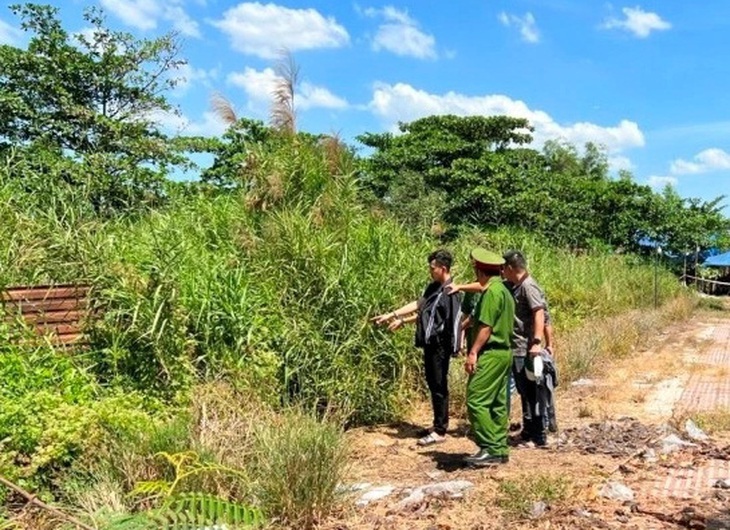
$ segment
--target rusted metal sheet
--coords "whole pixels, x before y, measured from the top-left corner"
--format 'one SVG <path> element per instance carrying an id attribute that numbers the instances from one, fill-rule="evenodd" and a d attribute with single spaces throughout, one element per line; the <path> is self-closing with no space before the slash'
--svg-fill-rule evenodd
<path id="1" fill-rule="evenodd" d="M 39 335 L 47 336 L 54 345 L 64 346 L 71 345 L 77 346 L 85 343 L 84 328 L 89 315 L 89 287 L 85 285 L 62 284 L 64 285 L 17 286 L 9 288 L 0 294 L 0 299 L 4 308 L 6 321 L 15 321 L 20 320 L 29 326 Z"/>
<path id="2" fill-rule="evenodd" d="M 8 288 L 2 295 L 3 301 L 16 301 L 39 300 L 55 299 L 59 298 L 66 299 L 72 299 L 85 298 L 88 294 L 89 289 L 88 286 L 84 286 L 66 284 L 54 286 L 50 285 L 28 286 L 21 286 Z"/>

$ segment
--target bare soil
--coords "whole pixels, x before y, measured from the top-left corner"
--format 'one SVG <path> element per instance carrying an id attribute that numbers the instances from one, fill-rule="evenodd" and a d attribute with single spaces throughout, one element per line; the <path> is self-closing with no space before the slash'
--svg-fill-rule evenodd
<path id="1" fill-rule="evenodd" d="M 430 530 L 512 528 L 573 529 L 603 528 L 648 529 L 681 528 L 713 529 L 730 528 L 730 490 L 713 487 L 717 479 L 730 478 L 730 432 L 712 433 L 709 440 L 663 455 L 661 441 L 672 432 L 689 441 L 682 428 L 685 419 L 692 416 L 693 404 L 681 402 L 693 373 L 709 373 L 703 381 L 721 385 L 729 372 L 709 363 L 709 355 L 720 348 L 730 349 L 730 333 L 730 312 L 699 312 L 692 320 L 678 324 L 658 335 L 651 348 L 610 364 L 585 385 L 564 385 L 559 388 L 557 409 L 561 429 L 548 449 L 513 447 L 508 464 L 491 469 L 469 469 L 462 466 L 462 458 L 476 450 L 468 435 L 468 424 L 463 417 L 452 418 L 452 430 L 444 443 L 427 448 L 416 447 L 416 431 L 429 423 L 429 406 L 420 405 L 409 420 L 399 424 L 357 429 L 348 432 L 352 450 L 348 484 L 368 483 L 374 486 L 393 486 L 395 493 L 362 507 L 355 503 L 362 491 L 352 493 L 346 509 L 321 527 L 332 530 L 389 529 Z M 402 511 L 393 508 L 409 489 L 433 483 L 466 479 L 474 484 L 461 499 L 429 498 Z M 602 497 L 599 492 L 609 481 L 624 484 L 634 492 L 634 501 L 617 501 Z M 536 501 L 545 501 L 544 514 L 535 505 Z M 451 369 L 462 369 L 457 360 Z"/>

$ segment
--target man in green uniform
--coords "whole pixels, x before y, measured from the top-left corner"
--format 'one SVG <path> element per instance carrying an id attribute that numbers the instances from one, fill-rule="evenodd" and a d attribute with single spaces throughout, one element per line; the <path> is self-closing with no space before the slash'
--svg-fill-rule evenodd
<path id="1" fill-rule="evenodd" d="M 469 379 L 467 387 L 467 408 L 474 436 L 480 451 L 464 459 L 469 466 L 484 466 L 506 463 L 508 459 L 508 399 L 507 388 L 512 362 L 512 340 L 515 307 L 513 297 L 503 284 L 500 275 L 503 257 L 478 247 L 472 251 L 471 255 L 478 282 L 483 286 L 483 292 L 471 316 L 465 324 L 469 327 L 467 356 L 465 366 Z"/>

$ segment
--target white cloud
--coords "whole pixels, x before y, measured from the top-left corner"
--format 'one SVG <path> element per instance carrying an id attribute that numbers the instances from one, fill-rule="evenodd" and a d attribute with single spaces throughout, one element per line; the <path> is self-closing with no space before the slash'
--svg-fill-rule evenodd
<path id="1" fill-rule="evenodd" d="M 151 30 L 156 28 L 160 19 L 170 22 L 177 31 L 186 36 L 200 38 L 201 34 L 198 25 L 186 12 L 181 5 L 181 0 L 100 0 L 101 5 L 107 10 L 117 16 L 126 24 L 141 30 Z"/>
<path id="2" fill-rule="evenodd" d="M 519 29 L 522 38 L 525 42 L 532 43 L 538 43 L 540 40 L 540 34 L 534 16 L 528 11 L 522 18 L 516 15 L 508 14 L 505 12 L 501 12 L 498 17 L 499 21 L 506 27 L 515 27 Z"/>
<path id="3" fill-rule="evenodd" d="M 249 98 L 249 109 L 262 112 L 269 107 L 278 78 L 273 68 L 265 68 L 262 72 L 246 66 L 245 71 L 228 74 L 228 82 L 233 85 L 242 88 Z M 348 107 L 348 102 L 344 99 L 337 96 L 324 87 L 314 85 L 303 81 L 295 92 L 295 107 L 300 110 L 305 110 L 313 108 L 343 109 Z"/>
<path id="4" fill-rule="evenodd" d="M 423 117 L 436 114 L 475 115 L 507 115 L 515 117 L 526 118 L 535 128 L 534 136 L 536 144 L 540 145 L 549 139 L 563 139 L 579 147 L 590 141 L 604 146 L 612 157 L 624 149 L 643 146 L 645 142 L 644 136 L 636 123 L 628 120 L 622 120 L 617 126 L 607 127 L 587 122 L 580 122 L 566 125 L 558 123 L 544 111 L 529 108 L 524 102 L 501 95 L 469 96 L 453 92 L 442 94 L 433 94 L 415 88 L 408 84 L 400 83 L 393 85 L 381 83 L 375 85 L 369 109 L 390 127 L 399 121 L 407 122 Z"/>
<path id="5" fill-rule="evenodd" d="M 196 68 L 187 63 L 179 65 L 172 77 L 177 81 L 174 91 L 175 95 L 179 97 L 185 94 L 195 83 L 199 83 L 208 88 L 211 88 L 211 81 L 217 79 L 219 70 L 215 69 L 208 70 Z"/>
<path id="6" fill-rule="evenodd" d="M 638 6 L 634 8 L 626 7 L 622 9 L 625 19 L 610 18 L 604 23 L 602 27 L 608 29 L 620 29 L 631 33 L 638 38 L 645 38 L 649 36 L 652 31 L 668 30 L 672 27 L 671 23 L 664 20 L 656 13 L 645 11 Z"/>
<path id="7" fill-rule="evenodd" d="M 678 181 L 675 177 L 667 176 L 650 176 L 647 181 L 647 184 L 651 187 L 655 189 L 662 189 L 668 186 L 676 186 Z"/>
<path id="8" fill-rule="evenodd" d="M 367 17 L 381 17 L 385 20 L 378 28 L 377 32 L 372 42 L 372 48 L 376 51 L 386 50 L 400 56 L 408 56 L 420 59 L 434 59 L 438 57 L 435 48 L 435 37 L 420 30 L 417 21 L 410 17 L 406 11 L 401 11 L 389 5 L 382 9 L 367 8 L 363 12 Z"/>
<path id="9" fill-rule="evenodd" d="M 157 20 L 160 15 L 160 6 L 156 0 L 100 0 L 101 5 L 107 10 L 118 17 L 126 24 L 142 30 L 150 30 L 157 28 Z"/>
<path id="10" fill-rule="evenodd" d="M 196 121 L 192 120 L 184 115 L 171 112 L 160 112 L 153 113 L 148 118 L 155 123 L 165 132 L 172 135 L 201 136 L 219 136 L 225 132 L 227 125 L 217 116 L 212 112 L 204 112 L 202 120 Z"/>
<path id="11" fill-rule="evenodd" d="M 241 3 L 225 12 L 222 19 L 211 23 L 228 35 L 235 50 L 268 59 L 275 58 L 283 48 L 291 51 L 340 47 L 349 43 L 349 33 L 332 17 L 326 18 L 314 9 L 291 9 L 271 3 L 265 4 L 253 2 Z"/>
<path id="12" fill-rule="evenodd" d="M 17 28 L 12 26 L 6 22 L 0 19 L 0 44 L 5 44 L 14 46 L 19 44 L 20 39 L 22 35 L 22 31 Z"/>
<path id="13" fill-rule="evenodd" d="M 702 151 L 695 156 L 692 161 L 678 159 L 672 162 L 670 168 L 671 173 L 676 175 L 705 173 L 724 170 L 730 170 L 730 154 L 718 148 L 711 148 Z"/>
<path id="14" fill-rule="evenodd" d="M 300 89 L 300 93 L 298 99 L 298 107 L 304 110 L 311 108 L 316 108 L 343 109 L 348 107 L 348 102 L 344 99 L 337 96 L 324 87 L 316 86 L 306 82 L 302 82 Z"/>
<path id="15" fill-rule="evenodd" d="M 202 38 L 198 23 L 189 16 L 181 6 L 177 5 L 169 5 L 165 7 L 164 16 L 165 19 L 173 23 L 173 27 L 183 35 L 196 38 Z"/>
<path id="16" fill-rule="evenodd" d="M 611 170 L 616 171 L 624 170 L 631 171 L 634 169 L 634 165 L 628 157 L 620 155 L 608 156 L 608 163 Z"/>

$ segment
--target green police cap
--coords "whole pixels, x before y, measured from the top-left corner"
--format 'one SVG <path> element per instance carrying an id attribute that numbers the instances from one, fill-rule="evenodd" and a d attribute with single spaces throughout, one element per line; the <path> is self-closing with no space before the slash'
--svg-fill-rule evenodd
<path id="1" fill-rule="evenodd" d="M 476 248 L 471 251 L 471 258 L 479 265 L 490 268 L 503 266 L 505 262 L 502 256 L 498 254 L 482 248 Z"/>

